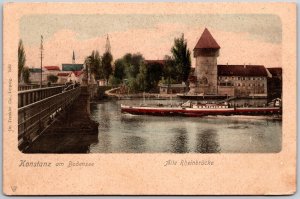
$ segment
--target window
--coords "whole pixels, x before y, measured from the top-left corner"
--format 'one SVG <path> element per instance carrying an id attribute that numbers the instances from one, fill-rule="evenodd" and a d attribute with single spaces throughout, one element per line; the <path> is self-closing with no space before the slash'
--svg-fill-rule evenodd
<path id="1" fill-rule="evenodd" d="M 232 76 L 232 80 L 234 80 L 234 76 Z"/>
<path id="2" fill-rule="evenodd" d="M 238 77 L 238 80 L 240 80 L 240 77 Z"/>

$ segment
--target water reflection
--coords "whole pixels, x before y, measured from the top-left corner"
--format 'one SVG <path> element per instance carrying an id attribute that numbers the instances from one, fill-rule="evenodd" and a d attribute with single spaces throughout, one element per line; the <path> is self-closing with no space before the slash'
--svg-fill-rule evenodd
<path id="1" fill-rule="evenodd" d="M 216 130 L 210 129 L 206 129 L 197 135 L 197 141 L 196 152 L 203 153 L 217 153 L 221 151 L 220 146 L 218 140 L 218 136 L 216 132 Z"/>
<path id="2" fill-rule="evenodd" d="M 170 153 L 232 153 L 259 152 L 279 152 L 281 145 L 281 121 L 273 121 L 273 119 L 265 119 L 260 117 L 242 116 L 215 116 L 199 118 L 173 117 L 138 116 L 123 114 L 120 111 L 120 104 L 140 104 L 142 100 L 123 100 L 121 101 L 108 101 L 102 102 L 92 107 L 91 113 L 94 120 L 100 122 L 99 131 L 99 142 L 96 144 L 91 144 L 91 153 Z M 146 104 L 167 103 L 169 102 L 161 100 L 162 101 L 148 100 Z M 238 101 L 235 103 L 248 103 L 246 99 L 245 101 Z"/>
<path id="3" fill-rule="evenodd" d="M 122 139 L 122 146 L 123 152 L 133 152 L 138 153 L 145 152 L 145 144 L 146 142 L 144 138 L 134 135 L 130 136 L 127 136 Z"/>
<path id="4" fill-rule="evenodd" d="M 180 128 L 178 129 L 174 129 L 174 140 L 173 138 L 171 144 L 172 148 L 172 152 L 179 153 L 186 153 L 188 152 L 188 148 L 187 146 L 188 142 L 188 138 L 187 136 L 188 134 L 186 129 L 184 128 Z"/>
<path id="5" fill-rule="evenodd" d="M 120 120 L 120 121 L 126 130 L 127 128 L 130 129 L 132 131 L 134 131 L 138 129 L 139 128 L 143 127 L 145 121 L 144 120 L 141 116 L 125 115 L 121 115 Z"/>

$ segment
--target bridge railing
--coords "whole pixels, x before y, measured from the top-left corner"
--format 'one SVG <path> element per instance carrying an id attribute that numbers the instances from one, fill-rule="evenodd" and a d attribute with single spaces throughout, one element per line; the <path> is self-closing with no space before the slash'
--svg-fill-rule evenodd
<path id="1" fill-rule="evenodd" d="M 65 87 L 66 86 L 54 86 L 56 87 L 51 87 L 34 89 L 21 91 L 18 92 L 18 108 L 25 106 L 49 97 L 62 92 Z"/>
<path id="2" fill-rule="evenodd" d="M 67 91 L 62 91 L 49 97 L 43 99 L 39 101 L 23 106 L 18 109 L 18 134 L 19 146 L 25 142 L 30 142 L 34 140 L 51 122 L 54 119 L 55 115 L 64 110 L 73 103 L 74 100 L 80 95 L 81 89 L 80 87 L 77 87 Z"/>

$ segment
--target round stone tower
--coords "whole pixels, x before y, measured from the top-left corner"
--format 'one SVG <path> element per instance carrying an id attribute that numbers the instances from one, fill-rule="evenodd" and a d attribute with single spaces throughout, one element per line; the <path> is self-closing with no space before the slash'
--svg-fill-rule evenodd
<path id="1" fill-rule="evenodd" d="M 202 93 L 205 95 L 217 95 L 217 58 L 219 55 L 219 51 L 220 47 L 211 34 L 208 30 L 206 27 L 197 43 L 193 51 L 194 51 L 194 56 L 196 59 L 196 63 L 195 74 L 197 78 L 197 85 L 195 91 L 197 93 Z"/>

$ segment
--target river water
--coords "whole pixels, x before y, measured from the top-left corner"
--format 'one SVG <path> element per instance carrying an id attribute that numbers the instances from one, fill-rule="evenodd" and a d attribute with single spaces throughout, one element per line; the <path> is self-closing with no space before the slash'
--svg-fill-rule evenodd
<path id="1" fill-rule="evenodd" d="M 92 118 L 99 123 L 98 141 L 90 145 L 87 152 L 92 153 L 273 153 L 280 152 L 282 140 L 282 122 L 271 117 L 257 116 L 211 116 L 195 118 L 181 117 L 138 116 L 126 114 L 122 114 L 120 108 L 121 103 L 131 105 L 138 105 L 142 103 L 150 104 L 165 103 L 177 103 L 180 101 L 158 100 L 148 100 L 138 99 L 136 100 L 122 100 L 102 101 L 96 102 L 91 104 L 91 114 Z M 258 105 L 265 104 L 266 100 L 241 100 L 233 102 L 237 104 L 247 104 Z"/>

